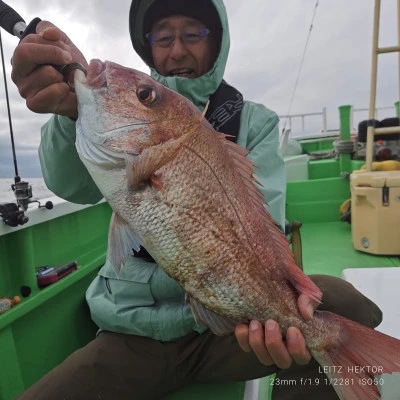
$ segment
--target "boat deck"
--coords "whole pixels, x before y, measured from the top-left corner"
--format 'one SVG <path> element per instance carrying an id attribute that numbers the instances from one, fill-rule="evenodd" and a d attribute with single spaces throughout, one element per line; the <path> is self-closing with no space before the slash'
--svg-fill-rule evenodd
<path id="1" fill-rule="evenodd" d="M 343 270 L 349 268 L 368 268 L 391 267 L 400 267 L 400 258 L 396 257 L 372 255 L 355 250 L 352 243 L 351 230 L 351 225 L 340 221 L 336 222 L 310 223 L 304 223 L 300 230 L 301 234 L 303 251 L 303 265 L 305 274 L 324 274 L 341 277 Z"/>
<path id="2" fill-rule="evenodd" d="M 19 293 L 22 287 L 30 287 L 32 292 L 22 299 L 22 303 L 0 317 L 0 352 L 7 361 L 7 373 L 0 377 L 0 400 L 11 400 L 61 361 L 74 350 L 84 345 L 95 335 L 96 329 L 90 318 L 84 295 L 87 287 L 105 260 L 108 228 L 111 210 L 105 202 L 88 208 L 64 203 L 56 204 L 53 210 L 34 209 L 29 212 L 30 223 L 15 229 L 3 225 L 0 229 L 0 248 L 2 255 L 0 273 L 0 294 L 10 297 Z M 340 163 L 334 160 L 320 160 L 308 164 L 309 180 L 289 182 L 287 188 L 286 209 L 288 221 L 298 220 L 303 224 L 300 231 L 302 240 L 304 270 L 306 274 L 324 274 L 341 277 L 343 270 L 354 268 L 393 268 L 397 270 L 400 265 L 399 257 L 376 256 L 355 250 L 353 246 L 350 225 L 339 220 L 339 208 L 343 201 L 350 197 L 349 181 L 338 174 Z M 189 386 L 168 397 L 168 400 L 177 400 L 189 398 L 195 400 L 216 400 L 227 399 L 266 400 L 269 396 L 269 378 L 258 381 L 250 396 L 242 382 Z M 45 289 L 37 288 L 35 267 L 62 263 L 76 259 L 80 266 L 77 271 Z M 392 320 L 394 313 L 385 313 Z M 36 342 L 40 346 L 31 346 Z"/>

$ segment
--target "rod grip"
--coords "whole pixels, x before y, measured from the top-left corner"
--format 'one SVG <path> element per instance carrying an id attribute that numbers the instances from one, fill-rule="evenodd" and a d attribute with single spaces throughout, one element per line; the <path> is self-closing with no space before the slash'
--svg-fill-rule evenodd
<path id="1" fill-rule="evenodd" d="M 13 29 L 15 25 L 19 22 L 25 22 L 23 18 L 12 8 L 2 1 L 0 0 L 0 27 L 1 27 L 11 34 L 14 35 Z"/>
<path id="2" fill-rule="evenodd" d="M 36 33 L 36 28 L 38 24 L 41 20 L 40 18 L 36 17 L 29 23 L 22 35 L 20 39 L 21 40 L 26 36 L 33 33 Z"/>

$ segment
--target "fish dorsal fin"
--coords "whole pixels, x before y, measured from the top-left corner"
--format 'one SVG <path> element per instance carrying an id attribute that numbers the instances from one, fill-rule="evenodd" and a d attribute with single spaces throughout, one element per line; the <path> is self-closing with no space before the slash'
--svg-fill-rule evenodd
<path id="1" fill-rule="evenodd" d="M 140 156 L 132 156 L 128 154 L 125 155 L 127 176 L 130 189 L 137 189 L 143 182 L 147 182 L 153 174 L 169 162 L 174 159 L 178 152 L 187 141 L 192 137 L 199 127 L 206 112 L 207 111 L 208 103 L 199 119 L 188 132 L 177 139 L 146 148 L 141 152 Z"/>
<path id="2" fill-rule="evenodd" d="M 124 219 L 114 212 L 112 215 L 109 229 L 108 248 L 108 257 L 116 272 L 118 274 L 122 266 L 132 254 L 132 249 L 136 251 L 140 251 L 140 243 L 135 232 L 133 230 Z"/>
<path id="3" fill-rule="evenodd" d="M 275 223 L 265 209 L 264 205 L 267 205 L 264 199 L 260 188 L 262 185 L 255 177 L 254 169 L 258 169 L 258 166 L 246 156 L 250 153 L 250 151 L 225 138 L 230 136 L 223 133 L 217 133 L 220 139 L 230 156 L 236 173 L 240 175 L 243 183 L 247 189 L 247 192 L 257 211 L 271 222 Z"/>
<path id="4" fill-rule="evenodd" d="M 233 142 L 226 139 L 227 134 L 217 133 L 231 157 L 233 163 L 233 167 L 240 176 L 255 209 L 268 230 L 268 234 L 277 250 L 282 256 L 283 272 L 283 277 L 291 283 L 299 294 L 306 294 L 314 300 L 321 303 L 322 293 L 320 290 L 311 280 L 296 264 L 292 252 L 288 251 L 289 245 L 287 238 L 277 226 L 275 222 L 265 207 L 266 203 L 263 198 L 263 195 L 260 189 L 263 185 L 254 178 L 254 170 L 259 167 L 246 156 L 251 152 Z"/>
<path id="5" fill-rule="evenodd" d="M 238 323 L 247 323 L 250 321 L 236 321 L 234 320 L 216 313 L 208 309 L 201 303 L 197 300 L 187 295 L 186 300 L 190 305 L 197 324 L 198 323 L 201 323 L 206 326 L 212 330 L 214 334 L 221 336 L 230 334 L 234 332 L 235 328 Z"/>

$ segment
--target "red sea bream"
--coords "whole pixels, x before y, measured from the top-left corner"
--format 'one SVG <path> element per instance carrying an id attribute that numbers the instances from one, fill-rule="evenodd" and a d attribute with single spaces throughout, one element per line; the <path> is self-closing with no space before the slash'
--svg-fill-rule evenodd
<path id="1" fill-rule="evenodd" d="M 297 326 L 302 332 L 310 351 L 330 380 L 346 378 L 345 384 L 333 386 L 342 400 L 379 399 L 379 392 L 373 381 L 374 375 L 400 371 L 400 341 L 328 312 L 316 311 L 312 322 L 305 322 L 298 311 L 297 299 L 301 292 L 320 302 L 323 294 L 306 275 L 296 266 L 287 240 L 268 213 L 253 177 L 253 165 L 246 156 L 248 151 L 227 140 L 225 134 L 215 132 L 195 106 L 182 96 L 166 88 L 145 74 L 113 63 L 92 60 L 86 76 L 80 70 L 75 73 L 75 85 L 79 110 L 76 147 L 80 156 L 100 190 L 114 211 L 109 232 L 109 259 L 118 271 L 133 251 L 143 245 L 165 272 L 183 287 L 196 318 L 218 335 L 231 334 L 237 323 L 246 323 L 254 319 L 263 323 L 269 319 L 277 320 L 284 334 L 288 326 Z"/>

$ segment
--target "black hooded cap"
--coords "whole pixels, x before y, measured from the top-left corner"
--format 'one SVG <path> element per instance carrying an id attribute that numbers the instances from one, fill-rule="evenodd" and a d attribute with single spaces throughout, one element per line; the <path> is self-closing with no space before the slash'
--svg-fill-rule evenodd
<path id="1" fill-rule="evenodd" d="M 184 15 L 195 19 L 203 23 L 210 31 L 210 37 L 214 40 L 217 45 L 217 55 L 219 51 L 222 39 L 222 28 L 219 16 L 217 11 L 211 0 L 156 0 L 149 8 L 144 16 L 142 37 L 143 37 L 144 46 L 138 47 L 133 37 L 134 31 L 132 25 L 135 20 L 133 6 L 130 10 L 130 31 L 131 39 L 136 51 L 149 66 L 153 67 L 153 63 L 150 45 L 148 45 L 145 39 L 145 35 L 151 31 L 151 26 L 158 20 L 173 15 Z"/>

